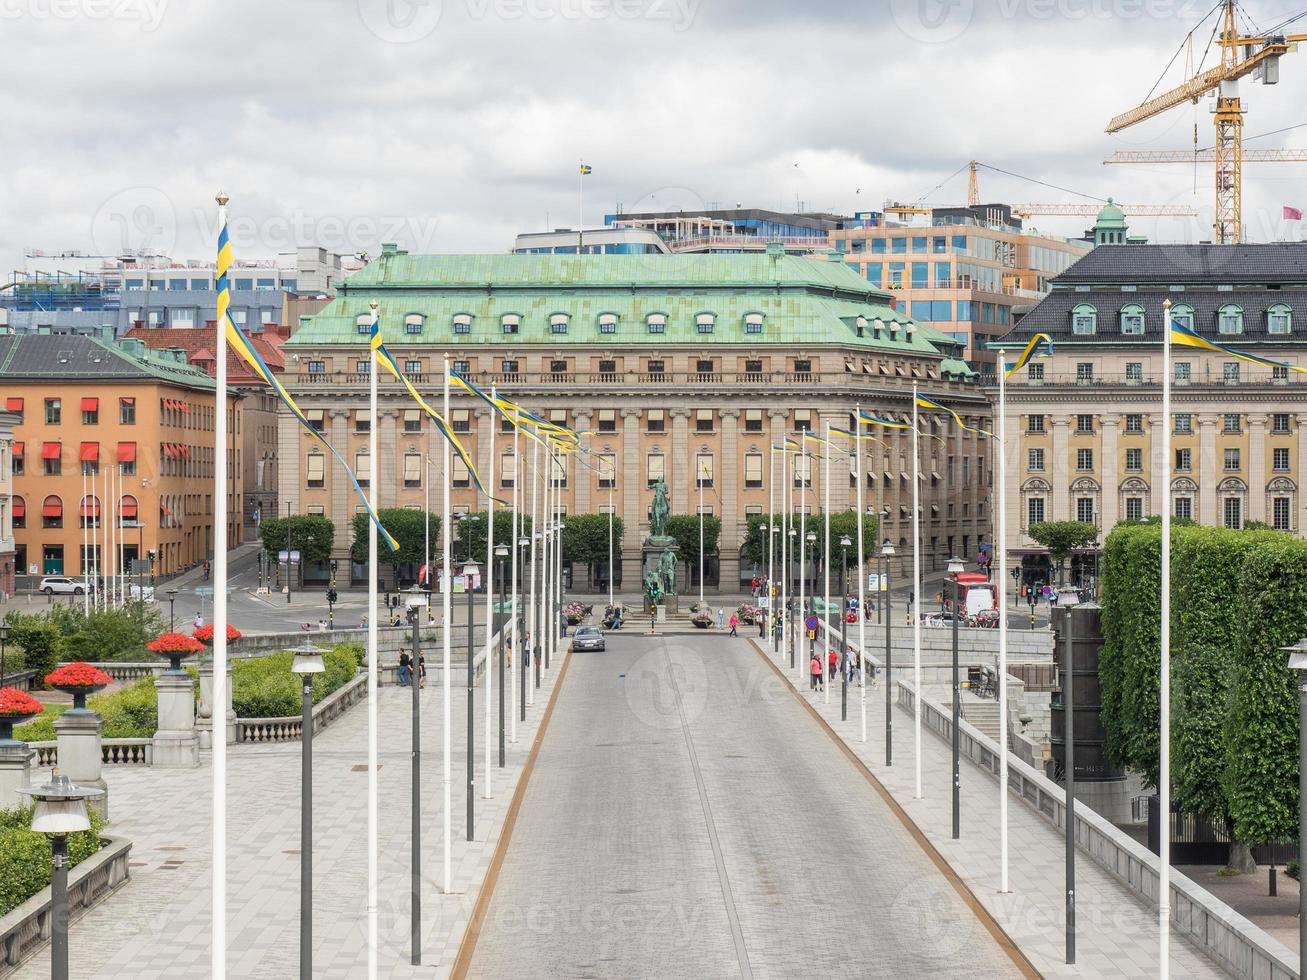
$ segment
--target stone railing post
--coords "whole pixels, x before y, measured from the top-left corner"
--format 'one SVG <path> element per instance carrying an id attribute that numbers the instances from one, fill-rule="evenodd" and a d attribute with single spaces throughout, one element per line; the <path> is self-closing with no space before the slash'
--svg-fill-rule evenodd
<path id="1" fill-rule="evenodd" d="M 200 677 L 199 696 L 196 723 L 200 749 L 212 749 L 215 708 L 213 702 L 213 665 L 211 659 L 206 659 L 198 668 Z M 225 732 L 226 744 L 234 744 L 236 740 L 236 717 L 233 706 L 232 693 L 232 662 L 228 661 L 226 671 L 226 689 Z"/>
<path id="2" fill-rule="evenodd" d="M 155 684 L 158 694 L 158 728 L 153 738 L 153 766 L 163 768 L 193 768 L 199 766 L 199 744 L 195 721 L 195 700 L 191 676 L 183 670 L 168 670 L 155 677 Z"/>
<path id="3" fill-rule="evenodd" d="M 103 795 L 87 800 L 106 820 L 109 816 L 108 787 L 102 776 L 103 755 L 102 742 L 103 718 L 95 711 L 84 708 L 72 708 L 61 715 L 52 723 L 56 733 L 58 770 L 78 786 L 97 787 L 103 791 Z"/>
<path id="4" fill-rule="evenodd" d="M 20 797 L 16 790 L 30 786 L 30 774 L 32 761 L 36 753 L 24 742 L 16 740 L 0 739 L 0 810 L 28 806 L 28 797 Z"/>

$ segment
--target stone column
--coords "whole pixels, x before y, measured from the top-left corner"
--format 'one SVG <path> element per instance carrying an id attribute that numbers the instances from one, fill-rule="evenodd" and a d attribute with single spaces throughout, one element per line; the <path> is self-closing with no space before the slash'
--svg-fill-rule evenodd
<path id="1" fill-rule="evenodd" d="M 207 657 L 199 666 L 199 703 L 197 711 L 196 724 L 200 749 L 212 749 L 215 711 L 213 696 L 213 666 L 211 658 Z M 236 740 L 236 719 L 232 698 L 232 665 L 229 659 L 226 671 L 226 703 L 224 727 L 225 744 L 234 744 Z"/>
<path id="2" fill-rule="evenodd" d="M 107 819 L 109 815 L 107 784 L 102 777 L 102 730 L 105 722 L 95 711 L 84 709 L 69 709 L 55 720 L 53 726 L 56 732 L 59 770 L 77 786 L 101 788 L 105 794 L 87 801 Z"/>
<path id="3" fill-rule="evenodd" d="M 619 458 L 621 462 L 618 478 L 619 504 L 624 524 L 623 555 L 639 555 L 642 540 L 641 527 L 643 516 L 641 505 L 646 479 L 640 452 L 639 428 L 643 412 L 636 408 L 623 408 L 621 412 L 622 422 L 622 442 Z M 623 566 L 623 582 L 629 590 L 631 580 L 626 579 L 625 560 Z"/>
<path id="4" fill-rule="evenodd" d="M 1106 535 L 1119 521 L 1120 479 L 1118 464 L 1118 434 L 1119 418 L 1113 414 L 1106 414 L 1100 417 L 1101 431 L 1101 453 L 1100 470 L 1102 489 L 1100 505 L 1100 534 Z M 1158 430 L 1151 429 L 1149 437 L 1154 449 L 1152 455 L 1161 455 L 1155 447 L 1160 445 Z M 1153 501 L 1158 500 L 1158 488 L 1155 483 L 1153 490 Z"/>
<path id="5" fill-rule="evenodd" d="M 379 409 L 378 458 L 372 461 L 373 479 L 378 480 L 378 507 L 400 507 L 399 495 L 402 484 L 402 475 L 399 471 L 398 424 L 399 413 L 397 409 Z"/>
<path id="6" fill-rule="evenodd" d="M 739 557 L 743 534 L 738 515 L 739 498 L 742 490 L 737 453 L 739 410 L 734 408 L 720 409 L 721 427 L 721 458 L 714 476 L 722 504 L 721 533 L 718 549 L 719 559 L 719 591 L 734 591 L 738 588 L 739 570 Z"/>
<path id="7" fill-rule="evenodd" d="M 0 741 L 0 810 L 30 805 L 28 798 L 19 796 L 16 790 L 30 786 L 30 777 L 31 763 L 36 753 L 26 743 L 15 740 Z"/>
<path id="8" fill-rule="evenodd" d="M 1199 428 L 1199 459 L 1195 470 L 1199 477 L 1199 523 L 1206 525 L 1216 525 L 1218 520 L 1217 507 L 1216 488 L 1221 479 L 1220 471 L 1217 467 L 1216 448 L 1216 415 L 1204 415 L 1198 416 Z"/>
<path id="9" fill-rule="evenodd" d="M 569 484 L 575 504 L 575 513 L 590 513 L 592 509 L 592 486 L 598 475 L 595 471 L 579 465 L 569 467 Z M 590 430 L 593 413 L 590 409 L 579 409 L 574 412 L 574 427 L 578 430 Z M 591 460 L 592 465 L 597 465 Z"/>
<path id="10" fill-rule="evenodd" d="M 288 413 L 279 413 L 278 418 L 278 457 L 272 471 L 278 481 L 281 506 L 284 512 L 285 501 L 291 501 L 293 511 L 301 511 L 300 494 L 302 486 L 300 471 L 303 452 L 301 445 L 301 424 Z M 268 515 L 265 508 L 264 518 L 277 515 Z"/>
<path id="11" fill-rule="evenodd" d="M 1070 462 L 1069 458 L 1068 427 L 1071 421 L 1069 416 L 1051 416 L 1052 427 L 1051 496 L 1051 514 L 1048 518 L 1054 521 L 1064 521 L 1069 519 L 1070 504 L 1069 483 Z"/>
<path id="12" fill-rule="evenodd" d="M 199 743 L 195 726 L 195 701 L 191 676 L 184 671 L 167 670 L 157 676 L 154 681 L 158 694 L 158 729 L 153 738 L 153 766 L 160 768 L 193 768 L 199 766 Z"/>
<path id="13" fill-rule="evenodd" d="M 1246 452 L 1249 458 L 1249 496 L 1247 520 L 1267 522 L 1266 503 L 1267 494 L 1266 463 L 1266 427 L 1267 418 L 1266 414 L 1249 414 L 1247 418 L 1248 436 Z"/>
<path id="14" fill-rule="evenodd" d="M 667 459 L 668 471 L 667 480 L 671 497 L 671 513 L 676 514 L 691 513 L 691 509 L 694 505 L 689 502 L 690 491 L 693 487 L 693 465 L 688 438 L 688 419 L 691 413 L 689 409 L 675 408 L 668 411 L 672 421 L 672 433 L 671 450 Z"/>
<path id="15" fill-rule="evenodd" d="M 344 568 L 349 566 L 348 552 L 352 542 L 352 509 L 347 506 L 348 494 L 353 492 L 348 480 L 329 456 L 325 464 L 327 482 L 330 487 L 330 503 L 329 512 L 334 523 L 335 535 L 333 554 L 344 559 Z M 329 411 L 330 440 L 352 468 L 354 463 L 347 436 L 347 425 L 351 412 L 342 408 Z M 350 575 L 347 571 L 342 581 L 348 587 Z M 282 494 L 287 493 L 284 479 L 282 480 Z"/>

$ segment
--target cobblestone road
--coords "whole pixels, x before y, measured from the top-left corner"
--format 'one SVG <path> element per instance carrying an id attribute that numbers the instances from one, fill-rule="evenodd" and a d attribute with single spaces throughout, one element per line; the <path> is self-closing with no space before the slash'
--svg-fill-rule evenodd
<path id="1" fill-rule="evenodd" d="M 470 969 L 474 977 L 1007 977 L 1021 974 L 889 809 L 741 638 L 627 635 L 611 639 L 607 653 L 575 655 L 540 754 Z"/>

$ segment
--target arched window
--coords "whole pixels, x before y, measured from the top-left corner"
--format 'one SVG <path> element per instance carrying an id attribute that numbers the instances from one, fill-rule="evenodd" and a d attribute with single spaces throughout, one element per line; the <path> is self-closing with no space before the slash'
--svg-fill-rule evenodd
<path id="1" fill-rule="evenodd" d="M 1123 307 L 1120 311 L 1120 331 L 1122 335 L 1133 335 L 1140 336 L 1144 335 L 1145 317 L 1143 307 L 1137 304 L 1131 304 Z"/>
<path id="2" fill-rule="evenodd" d="M 12 499 L 12 523 L 14 528 L 26 528 L 26 505 L 24 497 L 15 495 Z"/>
<path id="3" fill-rule="evenodd" d="M 1079 304 L 1072 309 L 1072 332 L 1076 335 L 1092 335 L 1096 334 L 1097 309 L 1091 304 Z"/>
<path id="4" fill-rule="evenodd" d="M 646 317 L 647 327 L 648 334 L 664 334 L 666 329 L 666 315 L 661 313 L 651 313 Z"/>
<path id="5" fill-rule="evenodd" d="M 713 333 L 715 326 L 715 315 L 710 313 L 701 313 L 696 316 L 696 325 L 697 333 L 702 334 L 709 334 Z"/>
<path id="6" fill-rule="evenodd" d="M 508 335 L 515 335 L 519 333 L 520 323 L 520 316 L 516 314 L 506 314 L 501 317 L 501 325 L 503 334 Z"/>
<path id="7" fill-rule="evenodd" d="M 746 334 L 753 334 L 755 335 L 763 333 L 763 324 L 764 316 L 760 313 L 751 313 L 745 315 L 744 324 L 744 329 Z M 861 335 L 862 330 L 865 326 L 865 318 L 859 317 L 859 335 Z"/>
<path id="8" fill-rule="evenodd" d="M 1243 334 L 1243 309 L 1236 304 L 1228 304 L 1221 307 L 1217 316 L 1219 333 L 1225 335 Z"/>
<path id="9" fill-rule="evenodd" d="M 119 526 L 134 526 L 138 519 L 138 502 L 135 496 L 127 494 L 121 497 L 118 504 L 118 520 Z"/>
<path id="10" fill-rule="evenodd" d="M 615 334 L 617 330 L 618 319 L 617 315 L 609 313 L 600 314 L 598 322 L 599 332 L 602 334 Z"/>
<path id="11" fill-rule="evenodd" d="M 455 314 L 452 319 L 453 334 L 458 335 L 469 335 L 472 331 L 473 317 L 469 314 Z"/>
<path id="12" fill-rule="evenodd" d="M 359 314 L 356 318 L 356 332 L 361 335 L 369 335 L 371 328 L 372 317 L 371 313 Z"/>
<path id="13" fill-rule="evenodd" d="M 1292 331 L 1292 317 L 1290 305 L 1280 303 L 1273 305 L 1267 310 L 1267 333 L 1273 335 L 1289 335 Z"/>
<path id="14" fill-rule="evenodd" d="M 80 526 L 84 528 L 95 528 L 100 526 L 100 502 L 97 496 L 91 495 L 86 495 L 81 499 L 79 511 Z"/>
<path id="15" fill-rule="evenodd" d="M 1172 308 L 1171 316 L 1173 323 L 1181 325 L 1190 329 L 1194 329 L 1194 312 L 1192 307 L 1187 305 L 1177 305 Z"/>
<path id="16" fill-rule="evenodd" d="M 415 313 L 406 315 L 405 320 L 405 333 L 408 335 L 419 335 L 423 333 L 424 317 L 420 314 Z"/>
<path id="17" fill-rule="evenodd" d="M 63 507 L 61 497 L 52 494 L 45 497 L 42 507 L 42 526 L 46 528 L 59 528 L 63 526 Z"/>
<path id="18" fill-rule="evenodd" d="M 568 330 L 569 314 L 557 313 L 550 316 L 550 333 L 556 335 L 566 334 Z"/>

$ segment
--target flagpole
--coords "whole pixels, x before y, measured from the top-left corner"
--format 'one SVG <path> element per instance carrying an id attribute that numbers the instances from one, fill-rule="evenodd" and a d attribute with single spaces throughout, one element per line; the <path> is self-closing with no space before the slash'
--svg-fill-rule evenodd
<path id="1" fill-rule="evenodd" d="M 704 605 L 704 521 L 703 498 L 703 484 L 704 474 L 699 471 L 696 482 L 698 486 L 699 533 L 699 598 L 700 606 Z"/>
<path id="2" fill-rule="evenodd" d="M 807 457 L 806 440 L 800 443 L 799 451 L 796 455 L 796 466 L 799 470 L 798 480 L 799 486 L 799 531 L 797 539 L 799 580 L 798 587 L 798 600 L 796 610 L 798 623 L 797 638 L 806 641 L 807 633 L 804 603 L 805 599 L 806 575 L 805 561 L 807 549 L 806 530 L 807 483 L 810 473 L 810 468 Z M 801 672 L 810 672 L 809 657 L 800 655 L 795 658 L 799 663 Z M 799 642 L 799 654 L 804 653 L 804 642 Z"/>
<path id="3" fill-rule="evenodd" d="M 855 405 L 854 449 L 857 453 L 856 470 L 857 542 L 858 616 L 861 691 L 860 700 L 860 736 L 862 743 L 867 741 L 866 695 L 867 687 L 867 667 L 868 655 L 865 642 L 865 624 L 866 614 L 865 605 L 864 506 L 864 465 L 862 447 L 862 423 L 860 405 Z M 847 613 L 841 596 L 842 616 Z M 889 683 L 888 668 L 884 680 Z"/>
<path id="4" fill-rule="evenodd" d="M 492 799 L 491 777 L 493 769 L 492 760 L 493 727 L 492 722 L 494 672 L 491 668 L 492 648 L 492 630 L 494 622 L 494 603 L 496 592 L 494 553 L 494 502 L 493 492 L 496 487 L 496 431 L 499 426 L 493 411 L 489 419 L 488 471 L 487 480 L 487 533 L 486 564 L 488 572 L 486 592 L 486 608 L 487 614 L 485 656 L 485 713 L 484 731 L 485 779 L 483 798 Z M 496 388 L 491 386 L 491 401 L 496 399 Z"/>
<path id="5" fill-rule="evenodd" d="M 519 542 L 521 536 L 520 515 L 520 500 L 523 469 L 520 456 L 520 432 L 515 424 L 513 437 L 514 469 L 514 483 L 512 501 L 511 598 L 510 649 L 511 655 L 518 658 L 508 671 L 510 686 L 510 703 L 509 720 L 510 742 L 516 745 L 517 706 L 518 702 L 517 675 L 522 656 L 521 645 L 519 641 L 518 620 L 521 604 L 518 597 L 519 579 L 519 561 L 521 553 Z"/>
<path id="6" fill-rule="evenodd" d="M 96 566 L 97 581 L 96 598 L 97 607 L 101 609 L 107 608 L 107 578 L 104 574 L 108 548 L 108 529 L 113 515 L 112 502 L 109 495 L 108 481 L 109 471 L 107 468 L 101 475 L 101 489 L 103 516 L 100 523 L 97 545 Z M 106 580 L 102 585 L 101 579 Z"/>
<path id="7" fill-rule="evenodd" d="M 768 600 L 764 620 L 770 633 L 774 633 L 776 620 L 775 601 L 773 597 L 773 551 L 772 544 L 776 519 L 775 497 L 776 469 L 776 454 L 769 440 L 768 507 L 765 532 L 767 549 L 767 570 L 766 587 Z M 772 636 L 767 636 L 768 645 L 771 645 Z"/>
<path id="8" fill-rule="evenodd" d="M 524 658 L 523 667 L 527 704 L 534 705 L 534 686 L 532 682 L 534 651 L 539 642 L 537 595 L 538 564 L 537 559 L 537 538 L 541 535 L 538 505 L 540 441 L 536 440 L 533 445 L 531 507 L 532 527 L 530 536 L 529 583 L 530 598 L 527 607 L 528 616 L 527 641 L 524 646 Z M 543 538 L 539 546 L 543 548 Z"/>
<path id="9" fill-rule="evenodd" d="M 558 460 L 558 475 L 555 489 L 554 506 L 556 531 L 555 550 L 556 576 L 555 580 L 557 597 L 554 609 L 553 652 L 556 661 L 560 646 L 560 632 L 558 628 L 562 623 L 563 588 L 562 573 L 563 569 L 562 556 L 562 493 L 567 473 L 567 457 L 560 452 Z"/>
<path id="10" fill-rule="evenodd" d="M 367 890 L 368 950 L 368 980 L 376 980 L 378 965 L 378 937 L 379 917 L 377 901 L 378 885 L 378 744 L 377 687 L 379 666 L 377 608 L 378 537 L 376 520 L 368 520 L 368 559 L 368 715 L 367 746 L 368 757 L 367 844 L 368 885 Z M 374 515 L 377 511 L 379 478 L 377 357 L 372 352 L 369 363 L 369 425 L 368 444 L 370 467 L 368 493 L 369 505 Z M 378 304 L 374 299 L 369 305 L 372 312 L 372 329 L 374 336 L 379 332 Z M 289 579 L 291 567 L 288 561 L 287 573 Z"/>
<path id="11" fill-rule="evenodd" d="M 999 714 L 1000 724 L 999 781 L 1000 893 L 1009 893 L 1008 864 L 1008 757 L 1007 668 L 1008 620 L 1004 595 L 1007 571 L 1006 524 L 1006 460 L 1007 452 L 1006 425 L 1006 369 L 1005 350 L 998 353 L 999 368 L 998 373 L 999 398 L 997 453 L 998 457 L 997 518 L 998 540 L 995 544 L 997 551 L 997 578 L 996 591 L 999 601 L 998 641 L 999 645 Z"/>
<path id="12" fill-rule="evenodd" d="M 226 705 L 227 667 L 227 476 L 228 472 L 226 392 L 227 386 L 227 329 L 230 297 L 228 274 L 233 259 L 227 237 L 227 196 L 221 191 L 217 194 L 219 242 L 215 271 L 217 289 L 215 342 L 214 499 L 214 553 L 212 565 L 213 603 L 212 674 L 213 704 Z M 212 743 L 213 789 L 211 916 L 211 973 L 216 978 L 225 977 L 226 924 L 226 741 L 222 729 L 215 720 Z"/>
<path id="13" fill-rule="evenodd" d="M 541 584 L 539 618 L 540 629 L 537 645 L 540 650 L 541 669 L 549 663 L 550 647 L 552 636 L 552 618 L 549 612 L 552 605 L 552 580 L 553 570 L 552 551 L 553 547 L 550 512 L 550 502 L 552 494 L 553 470 L 553 451 L 546 447 L 545 458 L 545 469 L 542 492 Z M 537 684 L 540 670 L 533 666 L 533 687 Z"/>
<path id="14" fill-rule="evenodd" d="M 1170 592 L 1171 544 L 1171 496 L 1169 487 L 1171 460 L 1171 302 L 1168 298 L 1163 304 L 1162 441 L 1164 486 L 1159 488 L 1162 501 L 1161 512 L 1161 547 L 1160 588 L 1161 592 L 1159 712 L 1160 735 L 1159 798 L 1160 809 L 1159 860 L 1159 976 L 1164 980 L 1169 976 L 1169 906 L 1170 852 L 1170 638 L 1171 596 Z"/>
<path id="15" fill-rule="evenodd" d="M 919 475 L 919 445 L 917 387 L 914 383 L 913 389 L 912 432 L 913 472 L 912 480 L 913 588 L 911 607 L 913 634 L 914 662 L 915 798 L 922 799 L 921 704 L 923 695 L 921 676 L 921 624 L 922 590 L 920 552 Z"/>
<path id="16" fill-rule="evenodd" d="M 83 609 L 84 615 L 89 614 L 90 580 L 87 570 L 88 550 L 87 543 L 88 531 L 90 527 L 90 519 L 87 514 L 87 472 L 83 463 L 82 474 L 82 497 L 79 507 L 81 522 L 81 534 L 82 556 L 79 566 L 80 573 L 87 584 L 87 588 L 83 592 Z M 98 507 L 93 503 L 91 512 L 98 517 Z"/>
<path id="17" fill-rule="evenodd" d="M 782 535 L 782 570 L 784 597 L 784 640 L 790 659 L 790 668 L 796 671 L 796 686 L 801 686 L 801 666 L 798 662 L 797 652 L 793 632 L 793 619 L 789 604 L 791 582 L 789 578 L 790 564 L 793 560 L 793 545 L 788 539 L 794 523 L 793 504 L 793 481 L 791 461 L 792 456 L 788 448 L 788 436 L 785 437 L 782 449 L 782 492 L 784 496 L 785 525 Z"/>
<path id="18" fill-rule="evenodd" d="M 615 456 L 608 457 L 610 473 L 609 478 L 608 508 L 609 512 L 608 528 L 609 546 L 609 606 L 615 606 L 614 591 L 614 503 L 613 499 L 616 475 Z"/>
<path id="19" fill-rule="evenodd" d="M 452 632 L 452 528 L 450 494 L 452 457 L 447 449 L 442 470 L 442 573 L 441 577 L 442 609 L 443 699 L 442 708 L 443 868 L 443 890 L 446 895 L 452 893 L 452 682 L 451 646 Z M 448 353 L 442 355 L 443 398 L 442 413 L 447 421 L 450 417 L 450 386 Z"/>
<path id="20" fill-rule="evenodd" d="M 424 577 L 423 584 L 427 592 L 426 607 L 427 619 L 429 624 L 431 618 L 430 611 L 430 594 L 432 587 L 432 580 L 430 564 L 430 536 L 429 532 L 430 504 L 430 459 L 429 456 L 424 481 Z"/>
<path id="21" fill-rule="evenodd" d="M 832 451 L 830 436 L 830 422 L 828 418 L 825 423 L 825 434 L 827 446 L 823 480 L 823 522 L 824 528 L 823 553 L 822 562 L 824 595 L 823 618 L 829 625 L 830 585 L 830 470 Z M 831 682 L 828 675 L 825 702 L 829 703 Z M 839 668 L 843 674 L 845 665 L 842 658 Z M 828 644 L 823 640 L 822 646 L 824 650 Z M 841 658 L 846 654 L 841 648 Z"/>
<path id="22" fill-rule="evenodd" d="M 584 161 L 579 161 L 578 172 L 578 242 L 577 255 L 584 254 L 583 247 L 584 217 L 583 200 L 583 194 L 585 170 Z"/>

